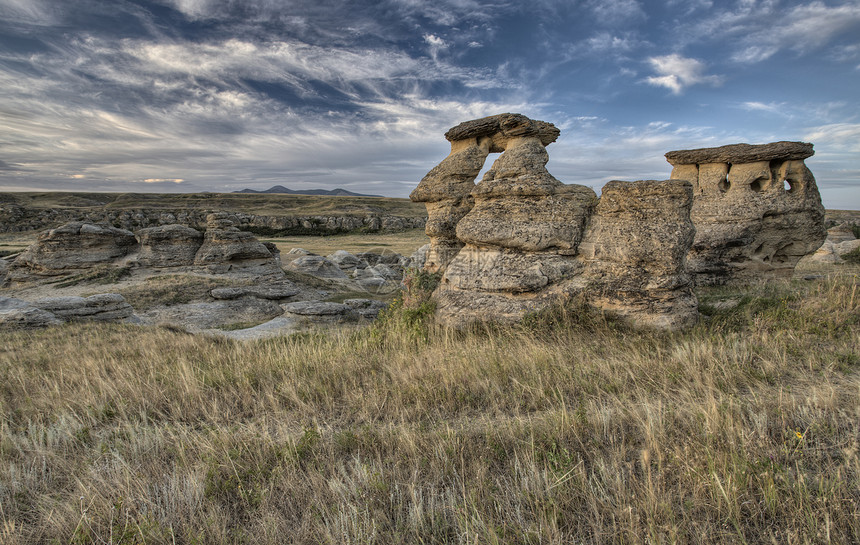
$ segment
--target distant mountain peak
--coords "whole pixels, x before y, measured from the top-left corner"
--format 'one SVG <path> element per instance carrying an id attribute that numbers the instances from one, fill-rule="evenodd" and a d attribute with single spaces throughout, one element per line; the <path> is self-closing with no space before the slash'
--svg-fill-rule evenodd
<path id="1" fill-rule="evenodd" d="M 245 189 L 233 192 L 236 193 L 268 194 L 285 194 L 308 195 L 341 196 L 368 197 L 383 197 L 380 195 L 361 194 L 349 191 L 341 188 L 337 188 L 333 190 L 316 189 L 306 190 L 293 190 L 280 185 L 276 185 L 266 190 L 261 190 Z"/>

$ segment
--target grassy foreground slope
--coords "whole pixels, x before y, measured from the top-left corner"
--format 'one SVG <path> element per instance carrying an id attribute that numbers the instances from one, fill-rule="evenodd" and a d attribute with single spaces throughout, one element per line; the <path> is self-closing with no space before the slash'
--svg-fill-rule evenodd
<path id="1" fill-rule="evenodd" d="M 700 293 L 706 320 L 687 333 L 634 332 L 574 306 L 536 317 L 519 327 L 458 332 L 433 326 L 420 293 L 407 293 L 405 304 L 369 329 L 243 343 L 193 336 L 172 330 L 112 325 L 72 325 L 36 332 L 0 332 L 0 543 L 860 543 L 860 290 L 856 273 L 738 290 L 714 289 Z"/>

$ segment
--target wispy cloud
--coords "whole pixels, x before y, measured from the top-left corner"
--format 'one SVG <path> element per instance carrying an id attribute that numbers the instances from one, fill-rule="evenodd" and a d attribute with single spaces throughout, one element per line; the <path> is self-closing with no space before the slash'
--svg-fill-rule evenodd
<path id="1" fill-rule="evenodd" d="M 721 77 L 714 75 L 705 75 L 706 64 L 696 59 L 683 57 L 677 54 L 671 54 L 665 56 L 651 57 L 647 60 L 658 75 L 646 78 L 645 82 L 651 85 L 665 87 L 671 90 L 673 94 L 679 94 L 687 87 L 698 84 L 704 84 L 717 85 L 721 83 Z"/>

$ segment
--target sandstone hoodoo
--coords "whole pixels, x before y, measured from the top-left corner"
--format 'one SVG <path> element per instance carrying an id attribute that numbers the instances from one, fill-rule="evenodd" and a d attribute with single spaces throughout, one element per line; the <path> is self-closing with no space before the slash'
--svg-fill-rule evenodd
<path id="1" fill-rule="evenodd" d="M 274 245 L 267 245 L 261 242 L 251 233 L 237 229 L 226 213 L 215 213 L 207 216 L 207 227 L 202 244 L 195 255 L 194 264 L 213 274 L 232 273 L 247 274 L 257 276 L 284 276 L 279 261 L 279 253 Z"/>
<path id="2" fill-rule="evenodd" d="M 443 272 L 441 284 L 434 294 L 439 319 L 455 326 L 481 320 L 509 322 L 579 295 L 591 306 L 609 311 L 638 325 L 668 328 L 687 326 L 696 320 L 696 301 L 684 264 L 694 234 L 689 212 L 692 201 L 692 185 L 683 181 L 610 182 L 600 202 L 590 187 L 562 184 L 544 168 L 549 158 L 545 147 L 560 135 L 551 123 L 531 120 L 519 114 L 503 114 L 460 124 L 445 134 L 452 143 L 452 153 L 423 179 L 411 198 L 428 203 L 428 234 L 432 237 L 425 270 Z M 490 152 L 502 152 L 480 183 L 469 185 Z M 440 202 L 460 203 L 456 213 L 441 213 Z"/>
<path id="3" fill-rule="evenodd" d="M 668 162 L 673 165 L 671 178 L 690 181 L 693 185 L 694 197 L 691 218 L 696 228 L 696 236 L 688 258 L 688 266 L 700 285 L 753 281 L 771 277 L 790 277 L 797 263 L 805 255 L 813 252 L 825 241 L 824 210 L 814 177 L 803 161 L 814 154 L 812 144 L 800 142 L 776 142 L 763 145 L 736 144 L 714 148 L 674 151 L 665 154 Z"/>

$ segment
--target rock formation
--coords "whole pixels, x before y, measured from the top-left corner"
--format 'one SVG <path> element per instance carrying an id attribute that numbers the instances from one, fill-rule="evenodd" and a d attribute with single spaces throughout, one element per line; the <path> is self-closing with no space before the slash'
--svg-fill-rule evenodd
<path id="1" fill-rule="evenodd" d="M 275 246 L 268 246 L 257 240 L 253 234 L 240 230 L 234 226 L 225 213 L 215 213 L 207 216 L 207 228 L 201 245 L 194 258 L 194 265 L 214 274 L 239 273 L 260 276 L 283 276 L 277 257 L 272 252 Z"/>
<path id="2" fill-rule="evenodd" d="M 449 130 L 444 136 L 451 142 L 451 153 L 425 176 L 410 196 L 411 201 L 425 203 L 428 214 L 425 230 L 431 241 L 424 268 L 434 272 L 444 269 L 464 245 L 455 232 L 457 224 L 473 207 L 472 192 L 475 186 L 474 181 L 484 164 L 489 153 L 505 151 L 511 141 L 522 142 L 537 142 L 537 146 L 541 148 L 556 140 L 560 132 L 552 124 L 533 120 L 519 114 L 501 114 L 463 123 Z M 507 172 L 501 171 L 498 176 L 506 176 Z"/>
<path id="3" fill-rule="evenodd" d="M 31 302 L 9 297 L 0 297 L 0 327 L 13 328 L 34 328 L 60 324 L 70 321 L 87 321 L 112 322 L 121 321 L 132 322 L 136 321 L 132 307 L 128 304 L 122 295 L 111 293 L 86 297 L 68 296 L 42 298 Z"/>
<path id="4" fill-rule="evenodd" d="M 9 272 L 9 279 L 13 281 L 29 278 L 34 275 L 43 277 L 67 274 L 89 269 L 95 266 L 111 264 L 137 250 L 137 240 L 132 232 L 108 226 L 96 225 L 79 222 L 73 222 L 41 234 L 36 242 L 14 260 Z"/>
<path id="5" fill-rule="evenodd" d="M 816 250 L 825 239 L 824 210 L 813 175 L 803 161 L 814 154 L 812 144 L 797 142 L 777 142 L 764 145 L 737 144 L 719 147 L 668 152 L 665 157 L 673 167 L 671 178 L 692 182 L 694 195 L 691 218 L 696 228 L 696 236 L 688 258 L 688 265 L 698 284 L 707 285 L 744 282 L 773 277 L 790 277 L 797 263 L 803 256 Z"/>
<path id="6" fill-rule="evenodd" d="M 452 143 L 452 153 L 442 164 L 451 164 L 457 138 L 474 138 L 464 149 L 480 148 L 503 153 L 467 196 L 462 195 L 468 183 L 448 183 L 438 167 L 426 176 L 413 194 L 413 200 L 426 200 L 432 189 L 435 200 L 428 204 L 428 229 L 431 245 L 425 270 L 444 272 L 434 296 L 440 321 L 454 325 L 484 320 L 511 322 L 580 294 L 591 305 L 640 325 L 671 329 L 688 325 L 696 320 L 696 301 L 685 267 L 685 257 L 694 236 L 689 216 L 692 186 L 684 181 L 609 182 L 599 203 L 594 191 L 586 186 L 561 184 L 545 168 L 548 158 L 545 147 L 559 135 L 550 123 L 530 120 L 517 114 L 504 114 L 461 124 L 445 134 Z M 442 202 L 447 188 L 470 207 L 454 227 L 445 230 L 444 249 L 455 254 L 447 260 L 439 258 L 440 231 L 431 232 L 435 203 Z"/>
<path id="7" fill-rule="evenodd" d="M 203 234 L 192 228 L 182 225 L 173 224 L 164 226 L 145 228 L 137 232 L 140 242 L 140 252 L 138 256 L 138 262 L 143 266 L 160 268 L 165 267 L 173 267 L 190 266 L 194 264 L 196 255 L 203 242 Z"/>

